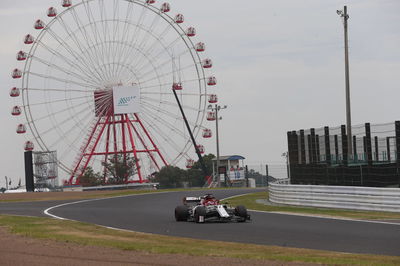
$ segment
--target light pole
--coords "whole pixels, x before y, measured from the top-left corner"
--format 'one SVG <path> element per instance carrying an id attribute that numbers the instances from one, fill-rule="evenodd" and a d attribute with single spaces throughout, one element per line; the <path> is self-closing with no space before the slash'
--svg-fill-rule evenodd
<path id="1" fill-rule="evenodd" d="M 218 182 L 218 187 L 222 186 L 221 185 L 219 173 L 219 160 L 220 156 L 219 151 L 219 128 L 218 121 L 223 118 L 221 117 L 219 117 L 218 114 L 219 111 L 227 108 L 227 106 L 225 104 L 222 108 L 220 105 L 216 104 L 215 105 L 214 107 L 211 105 L 208 106 L 208 109 L 214 112 L 215 112 L 216 128 L 216 140 L 217 158 L 217 164 L 216 168 L 217 178 L 216 182 Z"/>
<path id="2" fill-rule="evenodd" d="M 347 5 L 346 7 L 345 5 L 343 10 L 337 10 L 337 14 L 341 17 L 343 18 L 344 30 L 345 53 L 345 74 L 346 96 L 346 120 L 347 136 L 348 152 L 348 156 L 349 154 L 351 159 L 353 157 L 352 146 L 352 140 L 351 117 L 350 94 L 349 68 L 349 64 L 348 45 L 348 22 L 349 16 L 347 12 Z"/>

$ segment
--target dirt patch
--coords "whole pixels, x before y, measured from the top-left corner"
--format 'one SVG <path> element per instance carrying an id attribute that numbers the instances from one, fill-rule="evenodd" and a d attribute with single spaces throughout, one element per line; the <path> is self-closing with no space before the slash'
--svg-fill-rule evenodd
<path id="1" fill-rule="evenodd" d="M 153 254 L 142 252 L 130 251 L 126 251 L 110 248 L 87 246 L 83 246 L 71 243 L 46 240 L 33 239 L 9 233 L 6 228 L 0 228 L 0 259 L 1 265 L 13 266 L 24 265 L 38 266 L 49 265 L 86 265 L 90 266 L 117 265 L 200 265 L 210 265 L 311 265 L 309 264 L 286 263 L 271 261 L 265 261 L 227 258 L 211 257 L 203 257 L 173 254 Z"/>

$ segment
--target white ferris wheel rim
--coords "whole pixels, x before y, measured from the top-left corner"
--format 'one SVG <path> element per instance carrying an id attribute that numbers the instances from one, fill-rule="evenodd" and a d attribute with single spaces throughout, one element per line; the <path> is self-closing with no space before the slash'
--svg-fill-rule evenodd
<path id="1" fill-rule="evenodd" d="M 203 89 L 205 91 L 199 93 L 199 106 L 197 109 L 198 113 L 196 121 L 190 123 L 195 133 L 196 138 L 199 134 L 201 129 L 206 128 L 202 126 L 206 113 L 205 111 L 207 103 L 205 98 L 207 95 L 207 87 L 205 73 L 204 69 L 201 66 L 201 59 L 199 54 L 196 50 L 192 39 L 187 36 L 182 26 L 176 23 L 172 17 L 165 13 L 161 13 L 156 7 L 147 4 L 141 1 L 131 0 L 117 0 L 121 2 L 128 2 L 143 7 L 143 10 L 151 11 L 160 18 L 162 18 L 176 33 L 187 47 L 187 52 L 190 52 L 190 54 L 196 67 L 197 75 L 197 80 L 199 84 L 199 90 Z M 35 121 L 39 118 L 35 118 L 31 110 L 31 105 L 29 97 L 29 92 L 41 89 L 39 88 L 31 88 L 29 85 L 29 79 L 33 72 L 32 73 L 31 67 L 35 53 L 39 46 L 42 45 L 41 41 L 46 34 L 51 31 L 52 25 L 58 20 L 62 19 L 63 15 L 67 14 L 80 6 L 90 2 L 100 2 L 103 0 L 90 0 L 86 1 L 82 1 L 63 11 L 49 22 L 37 37 L 28 54 L 29 57 L 25 64 L 23 73 L 28 73 L 22 77 L 22 98 L 25 116 L 29 127 L 34 138 L 42 150 L 47 151 L 52 150 L 44 140 L 43 133 L 39 131 L 36 127 Z M 179 154 L 180 157 L 188 158 L 187 152 L 191 145 L 189 138 Z M 59 161 L 60 166 L 64 171 L 71 172 L 70 167 L 64 164 L 63 161 Z M 147 114 L 143 116 L 150 116 L 144 121 L 156 120 L 154 114 Z M 117 19 L 116 21 L 127 24 L 127 22 L 122 20 Z M 143 108 L 156 108 L 155 106 L 149 105 Z M 104 23 L 104 21 L 96 21 L 96 23 Z M 154 124 L 149 124 L 150 127 L 154 127 Z M 163 104 L 172 104 L 170 103 L 164 102 Z M 186 106 L 186 108 L 192 108 L 194 107 Z M 83 28 L 89 25 L 82 25 Z M 162 93 L 168 94 L 168 92 L 159 92 Z M 168 84 L 159 84 L 163 86 Z M 86 121 L 78 121 L 82 123 Z M 159 78 L 158 73 L 156 78 Z M 136 49 L 140 52 L 138 48 Z M 149 92 L 153 93 L 157 92 Z"/>

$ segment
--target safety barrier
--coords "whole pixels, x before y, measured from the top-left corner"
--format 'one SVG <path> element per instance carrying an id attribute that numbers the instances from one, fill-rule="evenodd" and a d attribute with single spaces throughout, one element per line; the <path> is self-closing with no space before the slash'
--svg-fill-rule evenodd
<path id="1" fill-rule="evenodd" d="M 274 203 L 301 206 L 322 207 L 344 209 L 366 210 L 373 211 L 377 211 L 400 212 L 400 188 L 381 188 L 363 187 L 327 186 L 305 185 L 288 185 L 272 183 L 269 188 L 269 200 Z"/>

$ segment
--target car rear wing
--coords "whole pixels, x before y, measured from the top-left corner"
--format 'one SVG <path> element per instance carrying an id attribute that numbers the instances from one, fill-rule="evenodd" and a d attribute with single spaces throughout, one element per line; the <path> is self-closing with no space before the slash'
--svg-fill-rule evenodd
<path id="1" fill-rule="evenodd" d="M 183 204 L 196 204 L 200 203 L 201 199 L 200 197 L 184 197 L 183 200 Z"/>

